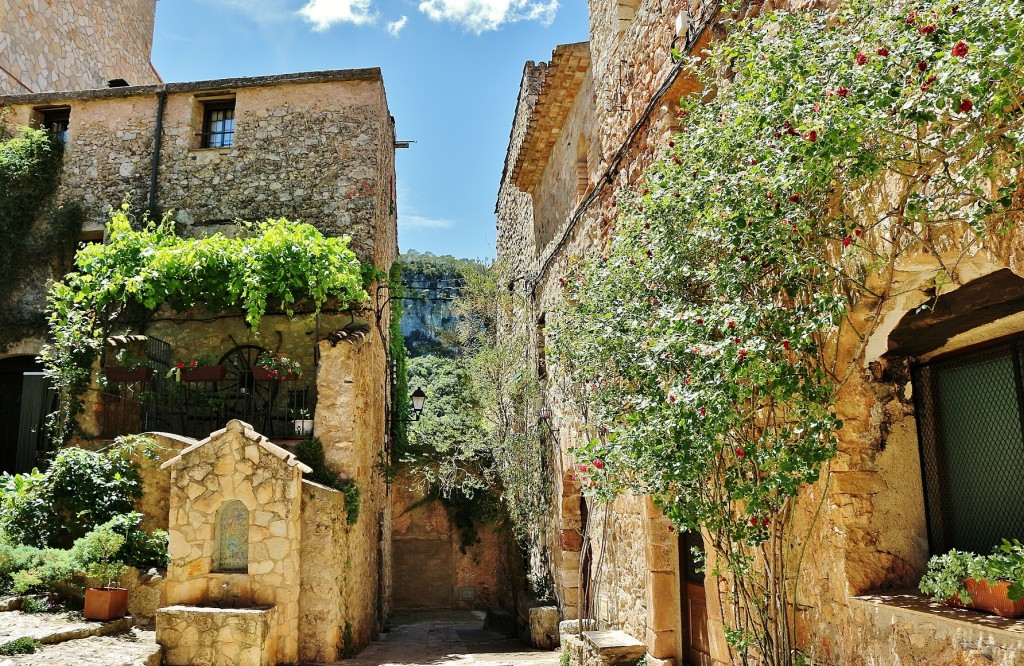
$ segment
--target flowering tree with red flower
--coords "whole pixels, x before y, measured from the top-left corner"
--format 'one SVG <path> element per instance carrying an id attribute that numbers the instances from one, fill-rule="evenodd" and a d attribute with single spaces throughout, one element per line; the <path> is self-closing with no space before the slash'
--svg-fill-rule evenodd
<path id="1" fill-rule="evenodd" d="M 678 528 L 704 531 L 733 660 L 738 663 L 792 664 L 798 653 L 791 622 L 801 557 L 811 527 L 794 519 L 794 509 L 809 486 L 821 486 L 838 448 L 841 423 L 833 408 L 837 393 L 854 373 L 863 372 L 864 346 L 879 318 L 854 331 L 849 316 L 853 307 L 881 306 L 891 297 L 892 270 L 903 253 L 918 252 L 935 258 L 935 283 L 956 282 L 956 268 L 940 258 L 951 250 L 965 255 L 999 239 L 1020 215 L 1020 175 L 1024 170 L 1024 29 L 1014 0 L 940 2 L 926 6 L 906 1 L 854 0 L 833 13 L 777 12 L 747 21 L 690 66 L 713 97 L 698 94 L 684 101 L 679 134 L 633 190 L 619 193 L 616 232 L 601 253 L 578 262 L 566 280 L 564 306 L 550 317 L 550 373 L 578 389 L 580 412 L 594 435 L 576 449 L 577 460 L 603 462 L 600 471 L 589 463 L 586 493 L 606 500 L 622 492 L 652 495 Z M 737 79 L 723 86 L 721 72 L 736 73 Z"/>

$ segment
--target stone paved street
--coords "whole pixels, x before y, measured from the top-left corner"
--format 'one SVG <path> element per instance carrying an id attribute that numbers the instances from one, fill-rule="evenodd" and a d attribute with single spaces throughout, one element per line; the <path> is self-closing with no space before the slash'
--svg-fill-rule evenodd
<path id="1" fill-rule="evenodd" d="M 483 614 L 478 612 L 437 612 L 406 615 L 394 618 L 390 632 L 382 634 L 379 641 L 372 644 L 355 658 L 336 663 L 345 666 L 424 666 L 486 664 L 490 666 L 556 666 L 559 662 L 559 651 L 541 651 L 525 647 L 517 639 L 508 639 L 499 634 L 482 629 Z"/>

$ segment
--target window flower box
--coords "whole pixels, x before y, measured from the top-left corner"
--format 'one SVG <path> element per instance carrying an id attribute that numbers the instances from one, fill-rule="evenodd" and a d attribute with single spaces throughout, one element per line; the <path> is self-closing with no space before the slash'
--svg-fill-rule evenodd
<path id="1" fill-rule="evenodd" d="M 227 375 L 227 367 L 223 365 L 200 365 L 181 369 L 181 381 L 186 382 L 212 382 L 223 381 Z"/>
<path id="2" fill-rule="evenodd" d="M 132 368 L 121 366 L 110 366 L 104 368 L 104 374 L 108 382 L 113 383 L 134 383 L 147 381 L 154 375 L 154 369 L 149 367 Z"/>
<path id="3" fill-rule="evenodd" d="M 285 372 L 266 368 L 259 366 L 253 366 L 252 371 L 253 379 L 257 381 L 293 381 L 299 379 L 299 373 L 293 372 Z"/>

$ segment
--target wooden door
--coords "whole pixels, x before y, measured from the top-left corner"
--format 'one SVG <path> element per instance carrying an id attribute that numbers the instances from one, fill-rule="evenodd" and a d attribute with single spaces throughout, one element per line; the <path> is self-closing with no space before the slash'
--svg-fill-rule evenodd
<path id="1" fill-rule="evenodd" d="M 683 663 L 692 666 L 712 666 L 707 617 L 707 604 L 704 583 L 704 573 L 698 570 L 700 564 L 692 554 L 694 547 L 703 553 L 704 547 L 702 537 L 699 533 L 684 533 L 679 536 L 680 614 L 683 633 Z"/>

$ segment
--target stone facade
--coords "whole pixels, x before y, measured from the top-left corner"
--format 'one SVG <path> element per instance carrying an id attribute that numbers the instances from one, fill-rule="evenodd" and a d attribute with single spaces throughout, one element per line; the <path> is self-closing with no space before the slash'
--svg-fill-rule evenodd
<path id="1" fill-rule="evenodd" d="M 407 479 L 399 478 L 392 486 L 392 501 L 395 598 L 394 605 L 396 611 L 412 611 L 434 609 L 486 609 L 499 604 L 510 574 L 503 556 L 509 545 L 506 536 L 492 524 L 476 524 L 478 543 L 463 547 L 460 534 L 442 502 L 428 497 Z M 431 571 L 430 577 L 424 578 L 423 571 Z"/>
<path id="2" fill-rule="evenodd" d="M 1018 626 L 989 631 L 992 620 L 974 613 L 948 611 L 910 595 L 912 603 L 884 593 L 865 599 L 859 595 L 916 587 L 930 552 L 914 391 L 908 367 L 1024 331 L 1024 308 L 1014 296 L 1021 265 L 1020 221 L 1016 230 L 957 259 L 959 242 L 950 242 L 947 265 L 958 261 L 957 281 L 943 289 L 944 311 L 929 318 L 915 310 L 935 297 L 929 290 L 937 259 L 923 251 L 906 253 L 895 268 L 892 300 L 859 304 L 851 316 L 852 328 L 871 331 L 864 356 L 838 398 L 836 408 L 844 422 L 838 455 L 825 478 L 802 494 L 796 519 L 805 527 L 813 525 L 799 578 L 796 628 L 799 646 L 819 664 L 1012 664 L 1023 660 Z M 512 287 L 524 289 L 538 325 L 559 303 L 563 270 L 571 259 L 599 251 L 614 229 L 616 191 L 636 181 L 669 140 L 677 99 L 695 89 L 693 80 L 675 73 L 668 50 L 680 2 L 590 0 L 589 68 L 583 76 L 571 63 L 583 64 L 582 45 L 559 46 L 548 64 L 526 64 L 496 209 L 499 259 L 510 268 Z M 593 617 L 599 630 L 621 630 L 646 644 L 649 663 L 684 663 L 687 632 L 679 540 L 648 498 L 624 497 L 582 513 L 569 447 L 588 436 L 560 388 L 557 366 L 549 366 L 544 399 L 558 420 L 564 469 L 556 470 L 557 506 L 561 507 L 557 531 L 548 538 L 562 618 Z M 711 576 L 706 577 L 710 655 L 717 663 L 729 661 Z M 582 639 L 571 637 L 573 663 L 599 663 L 603 657 Z M 694 34 L 691 46 L 699 51 L 720 29 L 713 23 Z M 861 343 L 851 337 L 840 340 L 840 360 L 849 360 Z M 701 5 L 690 4 L 691 22 L 701 24 Z M 588 155 L 586 191 L 581 194 L 582 176 L 582 155 Z M 945 336 L 922 334 L 937 325 Z M 537 337 L 535 325 L 517 334 Z"/>
<path id="3" fill-rule="evenodd" d="M 122 79 L 135 86 L 157 83 L 161 80 L 150 62 L 157 0 L 88 0 L 84 2 L 52 2 L 45 0 L 3 0 L 0 4 L 0 94 L 9 94 L 105 88 L 110 80 Z"/>
<path id="4" fill-rule="evenodd" d="M 328 235 L 348 235 L 359 258 L 387 271 L 397 255 L 397 237 L 394 165 L 394 124 L 389 112 L 379 70 L 363 69 L 74 92 L 0 96 L 0 109 L 6 110 L 5 122 L 11 127 L 37 124 L 43 108 L 64 107 L 71 110 L 62 173 L 55 204 L 78 201 L 87 209 L 84 233 L 99 237 L 111 210 L 127 198 L 138 214 L 150 208 L 172 212 L 179 229 L 190 234 L 233 233 L 239 220 L 255 221 L 283 217 L 312 224 Z M 46 332 L 41 315 L 47 280 L 58 276 L 62 265 L 44 266 L 24 277 L 13 293 L 0 296 L 0 319 L 18 326 L 19 335 L 3 339 L 0 358 L 12 353 L 37 354 Z M 199 148 L 204 104 L 210 99 L 235 99 L 235 144 L 226 148 Z M 161 126 L 158 161 L 154 162 L 157 124 Z M 166 100 L 159 115 L 160 99 Z"/>

